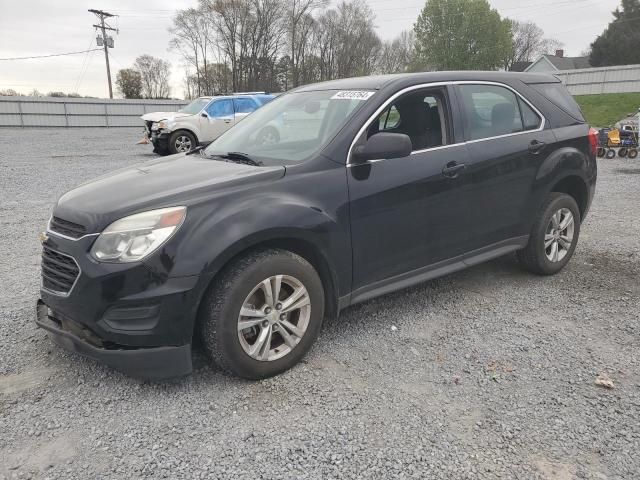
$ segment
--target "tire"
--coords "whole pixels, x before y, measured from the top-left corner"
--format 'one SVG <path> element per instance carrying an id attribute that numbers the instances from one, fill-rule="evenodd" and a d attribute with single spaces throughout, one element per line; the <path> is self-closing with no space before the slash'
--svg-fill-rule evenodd
<path id="1" fill-rule="evenodd" d="M 542 206 L 532 228 L 528 244 L 524 249 L 517 252 L 517 256 L 521 264 L 526 270 L 539 275 L 554 275 L 563 269 L 572 257 L 579 239 L 581 218 L 579 208 L 573 197 L 563 193 L 552 192 Z M 556 234 L 568 217 L 567 213 L 570 213 L 573 220 L 565 229 Z M 559 225 L 557 229 L 552 218 L 559 212 L 562 212 L 559 218 Z M 557 257 L 554 253 L 554 242 L 556 245 Z M 569 245 L 566 244 L 569 237 L 570 239 Z"/>
<path id="2" fill-rule="evenodd" d="M 623 147 L 618 150 L 618 155 L 620 158 L 624 158 L 627 156 L 629 149 L 625 147 Z"/>
<path id="3" fill-rule="evenodd" d="M 638 150 L 634 148 L 628 150 L 628 158 L 633 159 L 637 158 L 638 154 Z"/>
<path id="4" fill-rule="evenodd" d="M 196 138 L 191 132 L 184 130 L 180 130 L 171 134 L 169 138 L 168 145 L 168 149 L 171 154 L 181 153 L 185 153 L 189 151 L 197 146 Z"/>
<path id="5" fill-rule="evenodd" d="M 258 135 L 257 140 L 258 145 L 268 145 L 275 144 L 279 143 L 280 139 L 279 133 L 277 129 L 271 126 L 268 126 L 261 129 Z"/>
<path id="6" fill-rule="evenodd" d="M 597 157 L 601 158 L 605 156 L 606 151 L 605 148 L 601 147 L 598 147 L 597 152 Z"/>
<path id="7" fill-rule="evenodd" d="M 311 264 L 301 257 L 289 251 L 274 249 L 255 251 L 236 261 L 224 270 L 211 286 L 200 309 L 198 321 L 200 338 L 208 354 L 218 367 L 227 373 L 251 380 L 267 378 L 288 370 L 300 361 L 310 348 L 320 331 L 324 315 L 325 296 L 321 279 Z M 269 292 L 275 292 L 276 277 L 281 279 L 280 302 L 270 302 L 261 286 L 267 282 Z M 293 302 L 293 306 L 305 304 L 305 297 L 309 303 L 284 314 L 288 298 Z M 260 338 L 266 338 L 271 331 L 269 351 L 259 345 L 267 346 L 267 342 L 260 343 Z M 296 299 L 293 294 L 301 291 L 300 286 L 307 292 Z M 246 329 L 238 329 L 241 320 L 247 324 Z M 240 316 L 241 310 L 255 313 Z M 286 328 L 280 321 L 285 314 Z M 289 337 L 287 342 L 280 328 Z"/>
<path id="8" fill-rule="evenodd" d="M 608 149 L 605 156 L 606 156 L 607 159 L 612 159 L 616 157 L 616 151 L 613 149 Z"/>

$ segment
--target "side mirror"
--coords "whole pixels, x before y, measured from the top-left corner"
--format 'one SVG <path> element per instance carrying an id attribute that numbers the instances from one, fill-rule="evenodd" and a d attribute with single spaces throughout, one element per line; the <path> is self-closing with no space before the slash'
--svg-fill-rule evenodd
<path id="1" fill-rule="evenodd" d="M 370 160 L 401 158 L 409 156 L 412 151 L 412 143 L 410 137 L 404 134 L 394 133 L 377 133 L 369 138 L 366 143 L 355 148 L 352 155 L 354 163 L 363 163 Z"/>
<path id="2" fill-rule="evenodd" d="M 205 112 L 202 112 L 201 115 L 201 117 L 207 118 L 208 116 L 209 115 Z"/>

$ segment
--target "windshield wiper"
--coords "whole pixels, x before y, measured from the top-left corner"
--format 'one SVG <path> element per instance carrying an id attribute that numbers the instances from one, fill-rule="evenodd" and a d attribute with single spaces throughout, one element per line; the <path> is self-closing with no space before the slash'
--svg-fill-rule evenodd
<path id="1" fill-rule="evenodd" d="M 251 158 L 248 154 L 241 152 L 229 152 L 225 155 L 217 155 L 220 157 L 233 162 L 237 163 L 241 163 L 256 166 L 262 166 L 265 164 L 258 160 Z"/>

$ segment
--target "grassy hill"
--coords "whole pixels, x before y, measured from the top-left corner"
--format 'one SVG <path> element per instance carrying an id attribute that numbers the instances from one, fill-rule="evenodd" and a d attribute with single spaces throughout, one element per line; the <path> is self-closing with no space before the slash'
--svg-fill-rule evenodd
<path id="1" fill-rule="evenodd" d="M 587 120 L 592 126 L 599 127 L 606 127 L 614 125 L 616 122 L 626 117 L 629 113 L 633 113 L 637 114 L 640 107 L 640 93 L 622 93 L 618 94 L 612 94 L 590 95 L 575 96 L 576 100 L 582 109 Z"/>

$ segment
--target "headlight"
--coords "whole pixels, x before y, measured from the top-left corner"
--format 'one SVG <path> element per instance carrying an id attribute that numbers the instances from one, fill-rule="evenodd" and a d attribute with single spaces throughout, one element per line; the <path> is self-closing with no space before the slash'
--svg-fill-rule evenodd
<path id="1" fill-rule="evenodd" d="M 112 223 L 101 233 L 91 249 L 91 254 L 96 260 L 104 262 L 116 262 L 120 263 L 133 262 L 141 260 L 156 250 L 169 239 L 182 224 L 186 215 L 186 207 L 172 207 L 140 213 L 123 218 Z"/>

